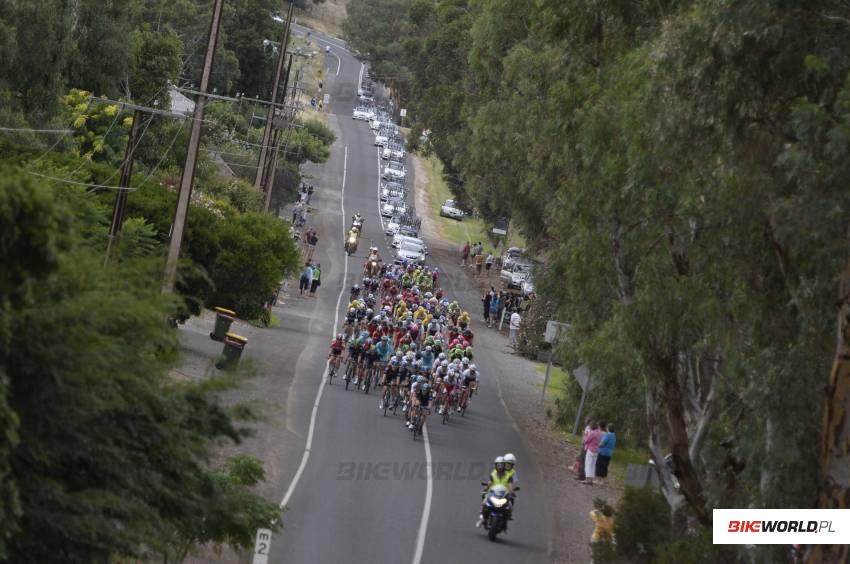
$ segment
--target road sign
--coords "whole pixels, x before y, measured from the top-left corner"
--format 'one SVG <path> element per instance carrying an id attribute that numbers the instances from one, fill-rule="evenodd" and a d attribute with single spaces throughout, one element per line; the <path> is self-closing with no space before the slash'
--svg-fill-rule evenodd
<path id="1" fill-rule="evenodd" d="M 258 529 L 256 537 L 252 564 L 267 564 L 270 551 L 270 546 L 272 535 L 272 531 L 268 529 Z"/>
<path id="2" fill-rule="evenodd" d="M 324 94 L 323 101 L 323 102 L 325 105 L 329 103 L 330 101 L 330 95 L 328 94 Z"/>
<path id="3" fill-rule="evenodd" d="M 405 108 L 401 108 L 403 109 L 400 109 L 400 117 L 406 117 L 407 113 L 407 111 Z"/>
<path id="4" fill-rule="evenodd" d="M 544 336 L 545 342 L 550 343 L 554 343 L 558 336 L 559 331 L 569 329 L 569 324 L 551 320 L 547 321 L 546 330 Z"/>
<path id="5" fill-rule="evenodd" d="M 573 374 L 576 380 L 584 391 L 587 387 L 587 391 L 594 389 L 598 385 L 599 381 L 597 380 L 591 380 L 590 377 L 589 369 L 587 365 L 582 365 L 574 370 Z M 588 383 L 589 381 L 590 387 L 588 388 Z"/>

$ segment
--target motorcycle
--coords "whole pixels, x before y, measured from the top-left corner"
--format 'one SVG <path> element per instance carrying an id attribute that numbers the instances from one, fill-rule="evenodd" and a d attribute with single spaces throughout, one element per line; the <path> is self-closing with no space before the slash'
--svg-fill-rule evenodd
<path id="1" fill-rule="evenodd" d="M 485 501 L 482 507 L 483 526 L 487 532 L 490 541 L 495 541 L 498 534 L 507 531 L 507 523 L 511 514 L 513 504 L 511 493 L 503 486 L 497 485 L 488 491 L 484 491 Z M 481 482 L 484 487 L 488 486 L 488 482 Z M 520 490 L 517 486 L 514 490 Z"/>
<path id="2" fill-rule="evenodd" d="M 347 240 L 345 244 L 345 250 L 349 256 L 356 252 L 358 244 L 358 237 L 350 236 Z"/>
<path id="3" fill-rule="evenodd" d="M 372 258 L 366 263 L 364 270 L 364 274 L 368 276 L 378 276 L 380 273 L 381 267 L 378 259 Z"/>

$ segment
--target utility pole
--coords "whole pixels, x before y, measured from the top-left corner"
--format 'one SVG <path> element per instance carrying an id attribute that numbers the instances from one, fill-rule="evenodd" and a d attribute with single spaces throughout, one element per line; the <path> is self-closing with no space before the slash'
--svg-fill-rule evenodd
<path id="1" fill-rule="evenodd" d="M 274 178 L 277 162 L 278 152 L 280 147 L 281 129 L 275 127 L 274 138 L 274 151 L 267 171 L 264 171 L 264 181 L 263 185 L 265 192 L 264 212 L 268 212 L 270 207 L 272 191 L 273 190 Z M 290 55 L 286 73 L 284 80 L 284 102 L 286 99 L 286 94 L 294 55 Z M 287 108 L 283 108 L 282 112 L 288 128 L 291 127 L 290 118 L 286 116 Z M 297 72 L 295 84 L 297 85 Z M 261 148 L 262 152 L 266 148 Z M 272 105 L 271 110 L 275 109 Z"/>
<path id="2" fill-rule="evenodd" d="M 183 170 L 168 252 L 164 278 L 162 288 L 163 293 L 173 292 L 176 276 L 177 265 L 181 248 L 195 172 L 201 137 L 201 131 L 206 99 L 206 95 L 209 85 L 219 32 L 224 0 L 215 0 L 199 90 L 201 94 L 197 97 L 187 152 Z"/>
<path id="3" fill-rule="evenodd" d="M 115 200 L 112 219 L 109 232 L 107 249 L 104 264 L 105 265 L 109 262 L 113 250 L 121 231 L 129 189 L 135 152 L 138 141 L 138 136 L 143 114 L 140 109 L 135 109 L 133 116 L 133 123 L 125 151 L 118 191 Z"/>
<path id="4" fill-rule="evenodd" d="M 272 87 L 271 104 L 269 107 L 267 114 L 266 126 L 261 144 L 258 164 L 254 184 L 255 188 L 259 189 L 263 186 L 264 174 L 267 164 L 268 150 L 270 142 L 277 99 L 279 85 L 283 69 L 289 39 L 291 22 L 294 4 L 291 1 L 287 14 L 284 27 L 274 81 Z"/>

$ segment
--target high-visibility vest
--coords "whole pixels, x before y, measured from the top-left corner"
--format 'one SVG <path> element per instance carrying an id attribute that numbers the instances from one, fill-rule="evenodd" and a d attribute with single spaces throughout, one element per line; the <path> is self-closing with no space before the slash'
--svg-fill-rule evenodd
<path id="1" fill-rule="evenodd" d="M 491 481 L 490 489 L 498 485 L 502 485 L 510 491 L 511 490 L 510 481 L 511 476 L 506 472 L 499 476 L 497 471 L 494 469 L 491 473 L 490 477 Z"/>

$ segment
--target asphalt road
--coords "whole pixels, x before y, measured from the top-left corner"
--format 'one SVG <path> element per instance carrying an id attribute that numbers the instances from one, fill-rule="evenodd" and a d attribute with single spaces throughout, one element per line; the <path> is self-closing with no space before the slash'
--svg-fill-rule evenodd
<path id="1" fill-rule="evenodd" d="M 287 391 L 285 428 L 267 438 L 264 453 L 276 452 L 269 477 L 275 481 L 268 495 L 278 495 L 287 505 L 283 531 L 271 539 L 269 563 L 363 563 L 545 562 L 550 533 L 550 512 L 539 485 L 535 460 L 509 416 L 491 374 L 501 367 L 477 346 L 475 361 L 482 370 L 482 385 L 465 418 L 455 417 L 445 426 L 436 417 L 427 424 L 425 439 L 412 440 L 400 417 L 382 416 L 376 393 L 346 391 L 337 379 L 332 387 L 323 384 L 326 351 L 337 319 L 347 302 L 348 288 L 359 279 L 369 240 L 380 248 L 383 257 L 391 257 L 378 213 L 379 160 L 367 122 L 351 120 L 361 64 L 334 41 L 312 34 L 319 45 L 332 44 L 333 55 L 326 57 L 329 120 L 338 137 L 328 162 L 309 171 L 317 190 L 312 201 L 317 210 L 312 221 L 322 235 L 315 259 L 323 265 L 322 285 L 317 299 L 292 298 L 285 306 L 286 348 L 297 351 L 284 356 L 282 370 L 295 370 Z M 491 544 L 483 530 L 474 528 L 480 500 L 480 480 L 490 471 L 493 457 L 512 451 L 517 457 L 522 489 L 508 534 Z M 342 248 L 344 233 L 355 210 L 365 215 L 364 240 L 357 254 L 347 260 Z M 445 280 L 447 291 L 467 281 Z"/>

